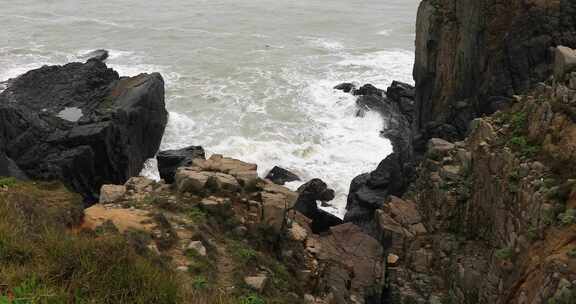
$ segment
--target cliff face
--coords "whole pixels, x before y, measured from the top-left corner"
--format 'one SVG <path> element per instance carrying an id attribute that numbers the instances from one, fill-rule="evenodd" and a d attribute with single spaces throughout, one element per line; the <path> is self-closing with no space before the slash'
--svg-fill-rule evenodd
<path id="1" fill-rule="evenodd" d="M 561 45 L 576 47 L 576 2 L 568 0 L 513 0 L 509 1 L 489 0 L 423 0 L 418 11 L 414 77 L 416 84 L 416 100 L 419 120 L 416 127 L 420 129 L 425 128 L 430 122 L 447 123 L 455 127 L 448 132 L 444 131 L 443 137 L 450 137 L 456 133 L 460 136 L 464 135 L 470 121 L 473 117 L 500 109 L 510 101 L 510 96 L 524 92 L 536 83 L 545 79 L 550 75 L 551 47 Z"/>
<path id="2" fill-rule="evenodd" d="M 475 119 L 471 124 L 471 132 L 465 141 L 451 143 L 436 139 L 430 141 L 427 154 L 419 169 L 418 177 L 402 199 L 393 198 L 375 214 L 391 255 L 399 258 L 399 263 L 388 272 L 395 296 L 393 303 L 433 303 L 438 300 L 444 303 L 572 303 L 576 297 L 576 186 L 573 170 L 576 164 L 576 74 L 566 83 L 541 84 L 525 95 L 516 97 L 508 111 L 500 112 L 491 117 Z"/>

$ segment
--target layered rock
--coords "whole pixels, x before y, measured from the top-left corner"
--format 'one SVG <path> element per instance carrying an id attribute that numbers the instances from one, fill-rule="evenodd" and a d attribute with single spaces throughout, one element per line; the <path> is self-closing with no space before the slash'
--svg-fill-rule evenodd
<path id="1" fill-rule="evenodd" d="M 460 138 L 466 134 L 468 123 L 474 117 L 500 109 L 510 102 L 512 95 L 522 93 L 551 75 L 552 53 L 549 48 L 560 45 L 576 48 L 576 22 L 574 15 L 576 4 L 571 0 L 548 1 L 516 0 L 503 2 L 494 0 L 464 1 L 444 0 L 423 0 L 418 11 L 416 33 L 416 49 L 414 71 L 414 79 L 416 83 L 416 100 L 418 115 L 418 129 L 436 128 L 445 124 L 452 126 Z"/>
<path id="2" fill-rule="evenodd" d="M 351 223 L 336 223 L 319 234 L 313 232 L 313 220 L 294 209 L 295 202 L 310 199 L 328 199 L 334 195 L 327 186 L 318 179 L 304 185 L 299 193 L 256 176 L 256 165 L 214 154 L 208 160 L 194 159 L 192 166 L 179 168 L 173 186 L 141 177 L 133 177 L 125 185 L 104 185 L 101 190 L 101 203 L 86 209 L 83 227 L 98 230 L 115 228 L 121 232 L 139 231 L 151 235 L 139 247 L 169 257 L 172 267 L 185 273 L 195 274 L 197 260 L 207 261 L 216 268 L 210 270 L 216 278 L 216 284 L 229 283 L 226 278 L 234 270 L 243 283 L 250 291 L 265 295 L 285 284 L 299 287 L 292 290 L 295 303 L 381 303 L 385 284 L 386 260 L 382 246 L 377 240 L 363 232 L 361 228 Z M 265 250 L 276 253 L 282 264 L 273 268 L 259 264 L 262 260 L 255 261 L 251 258 L 257 253 L 253 250 L 225 239 L 230 236 L 238 240 L 268 245 Z M 229 264 L 236 254 L 242 259 L 235 263 L 244 263 L 232 271 Z M 288 275 L 291 281 L 278 285 L 278 280 L 286 280 Z M 253 176 L 255 181 L 247 181 L 247 175 Z"/>
<path id="3" fill-rule="evenodd" d="M 575 185 L 572 171 L 576 146 L 576 139 L 572 135 L 576 122 L 568 113 L 574 113 L 576 92 L 564 84 L 549 85 L 541 84 L 528 95 L 516 98 L 511 110 L 497 113 L 494 117 L 474 120 L 471 125 L 471 133 L 465 141 L 452 144 L 435 140 L 415 182 L 404 197 L 401 209 L 389 207 L 379 209 L 377 219 L 389 253 L 400 257 L 398 264 L 389 274 L 392 284 L 394 303 L 429 303 L 435 301 L 446 301 L 458 303 L 569 303 L 576 297 L 576 254 Z"/>
<path id="4" fill-rule="evenodd" d="M 133 77 L 121 77 L 99 60 L 92 59 L 85 63 L 72 63 L 62 66 L 47 66 L 29 72 L 9 81 L 9 87 L 0 94 L 0 149 L 30 178 L 43 180 L 58 179 L 85 197 L 87 201 L 95 201 L 101 185 L 108 183 L 123 183 L 130 177 L 139 174 L 146 159 L 154 156 L 158 149 L 167 120 L 167 113 L 164 102 L 164 83 L 160 74 L 143 74 Z"/>

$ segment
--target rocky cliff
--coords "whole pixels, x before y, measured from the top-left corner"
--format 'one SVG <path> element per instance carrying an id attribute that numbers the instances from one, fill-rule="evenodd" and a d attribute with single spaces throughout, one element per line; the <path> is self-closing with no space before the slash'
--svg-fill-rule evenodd
<path id="1" fill-rule="evenodd" d="M 576 154 L 575 121 L 576 77 L 573 73 L 576 61 L 575 53 L 570 47 L 576 47 L 576 1 L 431 1 L 423 0 L 418 11 L 416 44 L 414 114 L 398 111 L 393 90 L 376 92 L 381 103 L 386 103 L 392 118 L 411 124 L 411 130 L 392 124 L 393 132 L 385 128 L 383 135 L 391 138 L 396 152 L 381 162 L 375 171 L 358 176 L 351 184 L 346 220 L 359 224 L 365 231 L 381 241 L 388 255 L 389 303 L 574 303 L 576 295 L 576 242 L 574 160 Z"/>
<path id="2" fill-rule="evenodd" d="M 576 2 L 569 0 L 546 1 L 530 0 L 499 1 L 495 0 L 423 0 L 418 10 L 414 75 L 418 116 L 417 129 L 428 129 L 432 136 L 453 139 L 465 135 L 471 118 L 491 113 L 506 106 L 514 94 L 520 94 L 551 75 L 552 48 L 558 45 L 576 47 Z M 435 130 L 444 124 L 449 125 L 441 130 Z"/>
<path id="3" fill-rule="evenodd" d="M 576 296 L 576 184 L 573 178 L 576 121 L 570 115 L 574 109 L 575 90 L 562 84 L 541 84 L 527 95 L 517 96 L 510 110 L 498 113 L 493 117 L 474 120 L 471 125 L 471 133 L 465 141 L 452 143 L 437 139 L 431 140 L 426 160 L 422 161 L 417 179 L 402 199 L 392 198 L 376 216 L 392 254 L 399 257 L 399 262 L 389 274 L 395 294 L 394 303 L 426 303 L 442 301 L 450 303 L 574 303 Z"/>

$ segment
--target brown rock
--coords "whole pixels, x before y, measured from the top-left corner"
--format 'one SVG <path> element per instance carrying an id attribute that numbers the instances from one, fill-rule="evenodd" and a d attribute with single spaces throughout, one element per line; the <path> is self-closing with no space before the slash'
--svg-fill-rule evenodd
<path id="1" fill-rule="evenodd" d="M 118 201 L 125 195 L 127 190 L 126 186 L 120 185 L 103 185 L 101 188 L 99 202 L 102 203 L 113 203 Z"/>

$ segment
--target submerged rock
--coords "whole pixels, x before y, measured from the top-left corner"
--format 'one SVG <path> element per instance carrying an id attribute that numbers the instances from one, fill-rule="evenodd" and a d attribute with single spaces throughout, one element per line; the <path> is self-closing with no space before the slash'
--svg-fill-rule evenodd
<path id="1" fill-rule="evenodd" d="M 86 63 L 72 63 L 61 66 L 46 66 L 26 73 L 10 81 L 8 88 L 0 94 L 0 130 L 0 149 L 30 178 L 44 180 L 60 179 L 71 188 L 80 193 L 90 202 L 96 201 L 102 184 L 123 184 L 128 178 L 139 174 L 145 160 L 154 156 L 158 149 L 167 120 L 164 98 L 164 82 L 160 74 L 156 73 L 120 78 L 117 73 L 98 60 L 91 60 Z M 66 111 L 74 108 L 73 118 Z"/>
<path id="2" fill-rule="evenodd" d="M 184 167 L 192 165 L 192 161 L 195 159 L 205 159 L 205 153 L 204 149 L 200 146 L 189 146 L 184 148 L 176 150 L 167 150 L 159 152 L 157 156 L 159 173 L 160 173 L 160 177 L 166 181 L 166 183 L 173 183 L 176 170 L 180 167 Z"/>
<path id="3" fill-rule="evenodd" d="M 334 89 L 336 90 L 340 90 L 346 93 L 350 93 L 350 92 L 354 91 L 356 86 L 352 83 L 342 83 L 340 84 L 335 86 Z"/>
<path id="4" fill-rule="evenodd" d="M 301 179 L 295 174 L 283 168 L 276 166 L 274 168 L 269 171 L 265 178 L 279 185 L 283 185 L 288 182 L 296 181 L 300 181 Z"/>

